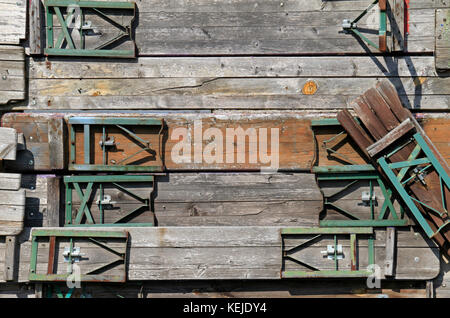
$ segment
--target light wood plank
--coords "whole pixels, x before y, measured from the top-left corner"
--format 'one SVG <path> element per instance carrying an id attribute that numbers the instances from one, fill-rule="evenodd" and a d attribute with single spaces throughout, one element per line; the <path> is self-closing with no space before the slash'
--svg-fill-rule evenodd
<path id="1" fill-rule="evenodd" d="M 0 30 L 0 44 L 19 44 L 21 40 L 25 39 L 26 35 L 26 19 L 27 1 L 23 0 L 2 0 L 0 3 L 0 24 L 2 27 Z"/>
<path id="2" fill-rule="evenodd" d="M 25 87 L 25 61 L 24 50 L 22 47 L 5 45 L 0 45 L 0 105 L 22 100 L 24 100 L 26 96 Z M 1 9 L 1 2 L 0 5 L 0 12 L 4 12 Z M 2 25 L 1 20 L 1 13 L 0 16 L 0 25 Z M 1 34 L 0 36 L 0 44 L 1 42 Z"/>

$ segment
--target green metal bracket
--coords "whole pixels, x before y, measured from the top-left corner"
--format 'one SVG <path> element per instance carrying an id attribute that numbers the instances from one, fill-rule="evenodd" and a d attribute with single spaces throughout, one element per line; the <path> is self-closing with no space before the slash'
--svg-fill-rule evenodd
<path id="1" fill-rule="evenodd" d="M 368 241 L 368 267 L 374 264 L 375 258 L 375 254 L 373 240 L 373 228 L 369 227 L 353 227 L 349 228 L 343 227 L 338 228 L 283 228 L 280 230 L 282 243 L 282 263 L 281 278 L 358 278 L 367 277 L 373 274 L 372 270 L 366 270 L 359 268 L 358 251 L 358 246 L 357 242 L 358 236 L 366 236 Z M 333 237 L 333 245 L 327 247 L 327 259 L 333 260 L 334 270 L 321 270 L 315 266 L 309 264 L 299 258 L 294 254 L 305 249 L 312 244 L 325 236 L 329 236 Z M 343 252 L 338 245 L 338 235 L 349 236 L 350 240 L 350 265 L 349 269 L 340 269 L 339 262 L 339 258 L 343 256 Z M 285 239 L 301 238 L 303 236 L 308 236 L 298 244 L 287 247 Z M 291 262 L 310 270 L 286 270 L 287 262 Z"/>
<path id="2" fill-rule="evenodd" d="M 417 144 L 411 153 L 407 161 L 388 163 L 387 159 L 404 147 L 406 144 L 401 145 L 390 153 L 378 159 L 379 164 L 403 200 L 415 217 L 418 222 L 424 230 L 428 237 L 432 238 L 450 223 L 448 219 L 448 212 L 446 209 L 445 187 L 450 190 L 450 178 L 420 133 L 416 133 L 413 137 Z M 425 185 L 425 174 L 434 169 L 439 177 L 441 190 L 442 210 L 437 210 L 409 195 L 405 187 L 414 182 L 421 182 Z M 417 203 L 430 211 L 430 212 L 438 215 L 445 220 L 444 224 L 437 230 L 433 231 L 416 205 Z M 418 158 L 421 152 L 424 157 Z"/>
<path id="3" fill-rule="evenodd" d="M 150 175 L 102 175 L 84 176 L 64 176 L 66 198 L 65 199 L 65 227 L 86 226 L 102 227 L 117 226 L 154 226 L 154 223 L 124 223 L 125 220 L 132 219 L 138 212 L 151 210 L 150 201 L 151 190 L 148 197 L 144 198 L 121 185 L 121 183 L 133 183 L 148 184 L 154 182 L 154 176 Z M 105 184 L 109 184 L 113 186 L 118 190 L 128 196 L 134 199 L 141 204 L 135 209 L 119 219 L 114 223 L 104 223 L 105 211 L 105 207 L 108 203 L 105 200 Z M 90 209 L 94 201 L 91 197 L 95 198 L 94 194 L 97 189 L 99 193 L 97 203 L 100 213 L 99 219 L 95 221 Z M 77 193 L 80 203 L 75 219 L 73 219 L 73 189 Z M 82 190 L 82 184 L 86 185 L 84 192 Z M 86 221 L 83 224 L 84 216 Z"/>
<path id="4" fill-rule="evenodd" d="M 46 16 L 46 30 L 47 40 L 44 52 L 47 55 L 77 56 L 98 57 L 134 58 L 136 55 L 135 43 L 133 37 L 132 26 L 135 18 L 136 10 L 136 6 L 134 2 L 89 1 L 69 0 L 45 0 L 44 4 Z M 85 14 L 87 11 L 94 13 L 103 20 L 107 21 L 110 25 L 116 28 L 119 32 L 114 38 L 93 48 L 86 48 L 86 39 L 87 31 L 93 29 L 89 24 L 85 24 Z M 106 14 L 104 10 L 119 10 L 122 12 L 129 12 L 133 15 L 128 24 L 124 24 L 113 19 L 111 15 Z M 116 46 L 125 39 L 132 42 L 132 49 L 124 50 L 107 48 Z M 74 40 L 72 33 L 75 29 L 79 35 L 79 42 Z M 58 35 L 55 42 L 55 29 L 61 29 Z M 55 15 L 59 25 L 54 25 Z M 62 13 L 65 12 L 66 16 Z"/>
<path id="5" fill-rule="evenodd" d="M 74 274 L 74 265 L 76 256 L 75 243 L 78 241 L 88 241 L 114 255 L 116 259 L 109 263 L 84 273 L 80 273 L 79 277 L 74 277 L 80 282 L 126 282 L 126 265 L 128 256 L 127 247 L 129 234 L 125 231 L 101 231 L 81 230 L 59 229 L 33 229 L 31 236 L 31 255 L 30 264 L 29 281 L 50 282 L 67 282 Z M 68 264 L 66 273 L 62 274 L 55 274 L 55 263 L 58 259 L 57 251 L 62 241 L 69 240 L 69 249 L 66 255 Z M 41 258 L 42 253 L 38 256 L 38 251 L 39 243 L 43 243 L 48 246 L 48 255 L 47 270 L 43 273 L 39 273 L 38 262 Z M 121 245 L 120 251 L 117 247 L 112 248 L 102 241 L 113 240 Z M 104 273 L 112 268 L 118 267 L 122 267 L 119 273 L 109 275 Z M 83 265 L 77 265 L 81 268 Z M 58 244 L 57 240 L 61 241 Z"/>
<path id="6" fill-rule="evenodd" d="M 69 170 L 78 171 L 133 172 L 150 172 L 163 171 L 163 165 L 157 165 L 153 166 L 132 164 L 127 163 L 135 156 L 144 152 L 151 152 L 152 150 L 150 141 L 145 140 L 133 131 L 134 127 L 141 126 L 160 126 L 158 137 L 159 144 L 158 146 L 160 158 L 162 163 L 161 148 L 161 134 L 163 130 L 164 124 L 162 119 L 150 118 L 126 118 L 120 117 L 112 118 L 90 117 L 70 117 L 68 121 L 69 131 L 70 157 Z M 138 146 L 139 150 L 132 154 L 128 155 L 123 159 L 118 162 L 111 163 L 107 158 L 111 148 L 115 149 L 116 146 L 113 139 L 109 139 L 107 130 L 111 127 L 117 128 Z M 102 151 L 102 164 L 91 164 L 91 152 L 94 146 L 91 140 L 92 125 L 102 128 L 102 137 L 99 145 Z M 83 126 L 83 141 L 84 163 L 76 163 L 76 126 Z"/>
<path id="7" fill-rule="evenodd" d="M 387 6 L 387 0 L 376 0 L 356 18 L 352 22 L 348 19 L 344 19 L 342 26 L 344 30 L 349 33 L 353 33 L 364 41 L 369 45 L 377 49 L 381 52 L 387 52 L 387 16 L 386 12 Z M 379 4 L 380 12 L 379 40 L 379 44 L 375 43 L 362 34 L 358 29 L 357 22 L 367 14 L 376 4 Z"/>

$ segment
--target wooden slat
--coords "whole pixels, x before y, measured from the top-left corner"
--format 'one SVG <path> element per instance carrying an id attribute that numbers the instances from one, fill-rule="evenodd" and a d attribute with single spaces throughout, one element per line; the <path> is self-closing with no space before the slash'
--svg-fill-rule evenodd
<path id="1" fill-rule="evenodd" d="M 46 60 L 35 58 L 29 60 L 30 79 L 87 79 L 118 78 L 124 79 L 163 78 L 203 78 L 228 77 L 232 78 L 253 77 L 377 77 L 410 77 L 434 77 L 438 75 L 433 66 L 435 57 L 425 56 L 413 56 L 392 58 L 375 56 L 355 56 L 351 58 L 340 56 L 288 57 L 231 57 L 223 56 L 219 57 L 139 57 L 135 63 L 128 63 L 121 60 L 92 60 L 84 58 L 71 58 L 70 63 L 50 57 Z"/>
<path id="2" fill-rule="evenodd" d="M 41 37 L 41 32 L 42 22 L 46 19 L 41 19 L 42 12 L 43 10 L 41 4 L 41 0 L 30 0 L 29 10 L 29 40 L 30 54 L 42 54 L 43 51 Z"/>
<path id="3" fill-rule="evenodd" d="M 436 68 L 441 71 L 446 71 L 450 70 L 450 8 L 444 9 L 436 9 L 436 33 L 435 37 L 436 41 L 436 51 L 435 55 L 436 63 Z"/>
<path id="4" fill-rule="evenodd" d="M 12 128 L 0 127 L 0 160 L 16 160 L 17 145 L 18 139 L 17 132 L 16 130 Z"/>
<path id="5" fill-rule="evenodd" d="M 388 227 L 386 230 L 386 253 L 384 267 L 384 275 L 389 277 L 390 276 L 394 276 L 395 270 L 395 261 L 396 253 L 395 255 L 396 247 L 396 229 L 393 227 Z"/>
<path id="6" fill-rule="evenodd" d="M 391 145 L 400 138 L 410 131 L 414 126 L 408 118 L 399 125 L 383 137 L 366 149 L 370 156 L 373 157 Z"/>
<path id="7" fill-rule="evenodd" d="M 25 203 L 25 192 L 23 189 L 16 191 L 0 190 L 0 235 L 15 235 L 19 234 L 22 230 L 24 225 Z"/>
<path id="8" fill-rule="evenodd" d="M 361 92 L 373 86 L 374 78 L 261 78 L 197 78 L 185 77 L 183 78 L 162 78 L 124 79 L 120 78 L 110 79 L 92 79 L 30 80 L 30 98 L 25 108 L 32 109 L 128 109 L 254 109 L 327 109 L 346 108 Z M 394 78 L 393 81 L 400 92 L 401 101 L 410 108 L 429 109 L 448 109 L 449 103 L 450 87 L 448 78 L 430 78 L 416 79 L 408 78 Z M 318 88 L 314 95 L 304 95 L 301 91 L 305 84 L 312 79 Z M 16 105 L 15 109 L 24 109 L 24 105 Z"/>
<path id="9" fill-rule="evenodd" d="M 280 279 L 281 253 L 280 227 L 255 227 L 180 227 L 128 228 L 131 238 L 128 278 L 129 281 L 156 280 L 165 280 L 256 279 L 265 279 L 276 280 Z M 439 272 L 439 261 L 436 255 L 436 248 L 431 248 L 423 242 L 423 238 L 405 230 L 399 237 L 398 260 L 395 279 L 433 279 Z M 20 248 L 19 281 L 26 282 L 28 278 L 30 253 L 29 228 L 20 235 Z M 89 259 L 78 263 L 84 271 L 96 266 L 105 261 L 102 255 L 93 257 L 98 248 L 93 248 L 88 244 L 79 242 L 80 252 L 89 254 Z M 325 266 L 331 262 L 323 258 L 321 253 L 332 240 L 328 240 L 310 249 L 311 262 Z M 385 235 L 384 230 L 376 234 L 377 239 L 375 246 L 376 254 L 375 261 L 382 267 L 385 259 Z M 43 264 L 38 266 L 38 270 L 47 271 L 48 248 L 42 245 L 42 254 L 37 255 Z M 367 262 L 366 256 L 367 246 L 361 246 L 361 262 Z M 59 245 L 59 256 L 67 244 Z M 0 263 L 4 246 L 0 242 Z M 65 268 L 60 257 L 57 261 L 60 267 Z M 363 240 L 359 240 L 358 244 L 362 244 Z"/>
<path id="10" fill-rule="evenodd" d="M 1 45 L 0 43 L 0 105 L 22 100 L 24 100 L 26 96 L 25 79 L 25 61 L 24 48 L 17 46 Z M 1 9 L 0 12 L 4 12 Z"/>
<path id="11" fill-rule="evenodd" d="M 16 236 L 6 236 L 5 239 L 5 247 L 4 278 L 5 281 L 13 281 L 15 277 L 14 278 L 15 272 L 16 258 L 15 253 L 16 255 Z"/>
<path id="12" fill-rule="evenodd" d="M 362 1 L 355 2 L 349 0 L 325 3 L 320 1 L 300 0 L 287 3 L 272 1 L 263 4 L 250 1 L 242 1 L 236 2 L 228 1 L 212 4 L 201 1 L 178 1 L 165 5 L 158 4 L 154 5 L 148 2 L 139 3 L 139 25 L 136 29 L 136 41 L 141 55 L 199 55 L 262 54 L 271 55 L 283 53 L 364 53 L 377 50 L 362 44 L 353 36 L 342 32 L 342 20 L 356 18 L 368 5 Z M 432 28 L 434 17 L 433 9 L 411 10 L 410 17 L 411 21 L 408 47 L 411 52 L 434 51 L 434 33 L 426 31 Z M 359 22 L 358 26 L 374 30 L 378 30 L 378 6 L 373 9 Z M 88 17 L 104 39 L 113 36 L 113 28 L 93 15 Z M 93 34 L 86 41 L 97 42 L 101 36 Z M 364 34 L 375 41 L 379 38 L 376 32 Z"/>
<path id="13" fill-rule="evenodd" d="M 0 173 L 0 190 L 12 190 L 16 191 L 20 189 L 21 185 L 21 174 L 9 173 Z"/>
<path id="14" fill-rule="evenodd" d="M 270 129 L 278 129 L 279 135 L 279 168 L 283 170 L 310 171 L 311 165 L 314 160 L 320 166 L 343 164 L 335 158 L 326 153 L 322 146 L 323 141 L 331 138 L 342 131 L 341 127 L 313 128 L 319 145 L 317 158 L 315 156 L 313 132 L 311 128 L 311 116 L 318 117 L 335 117 L 336 113 L 315 114 L 299 111 L 274 112 L 266 111 L 253 112 L 234 111 L 230 112 L 218 112 L 214 114 L 202 113 L 158 113 L 157 117 L 164 116 L 165 124 L 168 129 L 164 132 L 163 145 L 163 158 L 168 171 L 193 170 L 258 170 L 271 164 L 261 162 L 258 156 L 256 162 L 250 161 L 250 139 L 246 139 L 244 150 L 233 145 L 234 160 L 227 162 L 226 157 L 226 128 L 236 129 L 240 127 L 245 131 L 251 128 L 256 130 L 257 137 L 263 133 L 262 128 L 267 129 L 270 142 Z M 50 160 L 54 160 L 54 165 L 58 167 L 68 167 L 62 163 L 67 159 L 67 154 L 63 156 L 68 146 L 63 140 L 54 139 L 55 151 L 49 153 L 47 139 L 48 133 L 48 120 L 52 121 L 53 114 L 8 113 L 3 116 L 3 125 L 15 127 L 27 135 L 27 146 L 31 146 L 24 153 L 24 160 L 14 162 L 15 171 L 24 170 L 30 170 L 25 154 L 29 154 L 29 159 L 33 159 L 41 171 L 51 171 Z M 194 129 L 201 120 L 203 133 L 210 128 L 217 128 L 222 132 L 224 153 L 222 163 L 213 161 L 206 161 L 204 157 L 199 161 L 194 160 L 193 144 L 199 144 L 198 139 L 194 140 Z M 450 117 L 441 113 L 434 115 L 427 115 L 422 124 L 425 132 L 433 142 L 445 161 L 450 163 L 450 150 L 446 137 L 450 132 Z M 192 136 L 189 141 L 191 152 L 190 160 L 184 162 L 176 161 L 172 153 L 178 142 L 184 138 L 175 133 L 177 128 L 186 128 L 187 136 Z M 360 164 L 367 163 L 358 151 L 358 147 L 347 139 L 340 143 L 336 149 L 348 158 Z M 150 113 L 128 113 L 123 115 L 103 112 L 101 116 L 144 116 L 148 118 L 156 116 Z M 155 135 L 150 140 L 153 145 L 159 145 Z M 210 140 L 203 140 L 203 150 L 209 144 Z M 364 124 L 372 125 L 377 122 L 364 120 Z M 237 161 L 238 155 L 246 159 L 241 163 Z M 128 143 L 129 139 L 122 139 L 120 143 Z M 101 155 L 97 152 L 97 160 L 101 160 Z M 160 149 L 155 149 L 158 158 Z M 270 143 L 268 149 L 271 149 Z"/>
<path id="15" fill-rule="evenodd" d="M 158 226 L 231 226 L 235 225 L 246 226 L 256 225 L 263 226 L 271 225 L 300 226 L 318 226 L 319 213 L 322 209 L 322 196 L 314 178 L 314 174 L 272 174 L 244 173 L 170 173 L 166 176 L 157 176 L 153 196 L 153 208 Z M 111 195 L 112 207 L 105 210 L 104 217 L 106 223 L 113 223 L 142 204 L 112 186 L 104 185 L 103 190 L 105 195 Z M 122 184 L 125 188 L 142 197 L 149 197 L 153 189 L 151 185 L 129 184 Z M 129 222 L 135 223 L 153 223 L 153 214 L 147 211 Z M 74 193 L 72 202 L 74 218 L 80 205 L 80 198 Z M 94 219 L 98 221 L 100 212 L 96 204 L 91 204 L 90 209 Z M 91 195 L 95 200 L 98 196 L 98 192 Z"/>
<path id="16" fill-rule="evenodd" d="M 0 44 L 19 44 L 21 39 L 25 39 L 26 33 L 26 19 L 27 1 L 23 0 L 15 1 L 17 0 L 2 0 L 0 3 L 0 24 L 2 27 L 0 31 Z"/>
<path id="17" fill-rule="evenodd" d="M 19 149 L 17 153 L 17 160 L 5 162 L 6 167 L 14 171 L 28 171 L 33 170 L 48 171 L 65 168 L 65 152 L 64 148 L 65 134 L 63 116 L 54 116 L 50 114 L 44 115 L 18 115 L 17 121 L 14 114 L 10 116 L 15 119 L 10 120 L 9 113 L 2 118 L 2 125 L 5 127 L 11 127 L 16 129 L 18 133 L 22 133 L 24 137 L 24 144 L 19 145 Z"/>

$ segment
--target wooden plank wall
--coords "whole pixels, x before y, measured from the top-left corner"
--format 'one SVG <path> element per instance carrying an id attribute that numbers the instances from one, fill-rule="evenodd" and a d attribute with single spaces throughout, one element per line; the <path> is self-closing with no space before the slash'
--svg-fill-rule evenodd
<path id="1" fill-rule="evenodd" d="M 70 113 L 85 111 L 110 116 L 108 110 L 122 112 L 121 116 L 163 117 L 167 126 L 165 146 L 162 150 L 168 174 L 157 178 L 153 210 L 160 229 L 135 230 L 130 279 L 245 278 L 272 279 L 279 276 L 280 250 L 275 228 L 263 228 L 267 240 L 251 245 L 241 229 L 229 228 L 229 236 L 242 238 L 242 242 L 228 242 L 217 234 L 223 225 L 275 225 L 316 226 L 322 205 L 320 192 L 309 171 L 314 163 L 322 165 L 343 164 L 319 148 L 315 150 L 311 119 L 334 117 L 337 110 L 348 107 L 353 99 L 386 77 L 396 88 L 403 103 L 421 118 L 424 130 L 450 163 L 449 123 L 450 81 L 447 73 L 437 72 L 435 56 L 446 59 L 440 44 L 436 46 L 436 10 L 449 9 L 448 0 L 409 0 L 408 15 L 402 17 L 401 0 L 389 0 L 388 46 L 390 53 L 380 54 L 353 36 L 342 32 L 342 20 L 355 17 L 369 5 L 367 0 L 324 1 L 320 0 L 224 0 L 211 2 L 207 0 L 139 0 L 135 34 L 138 56 L 134 59 L 44 57 L 37 46 L 46 37 L 44 28 L 38 35 L 33 28 L 26 39 L 26 1 L 1 1 L 0 25 L 7 25 L 0 32 L 0 72 L 7 77 L 0 82 L 0 110 L 29 113 L 8 113 L 2 117 L 2 126 L 15 128 L 24 137 L 18 148 L 16 161 L 2 164 L 9 172 L 23 172 L 22 185 L 26 192 L 25 229 L 18 240 L 20 262 L 13 275 L 24 283 L 27 279 L 30 226 L 56 226 L 63 221 L 58 214 L 63 197 L 58 195 L 62 176 L 67 174 L 67 134 L 64 123 Z M 237 155 L 242 154 L 246 162 L 175 162 L 170 155 L 179 138 L 171 139 L 176 128 L 187 127 L 190 137 L 199 119 L 204 128 L 217 128 L 223 132 L 230 127 L 279 129 L 280 171 L 269 175 L 260 175 L 261 162 L 249 163 L 249 148 L 231 150 Z M 439 273 L 438 251 L 420 236 L 420 230 L 412 228 L 398 232 L 397 278 L 431 280 Z M 331 282 L 332 293 L 309 282 L 301 287 L 286 284 L 255 282 L 247 289 L 236 291 L 236 283 L 220 282 L 231 295 L 249 296 L 255 289 L 257 295 L 304 295 L 321 293 L 326 296 L 355 294 L 352 283 L 342 288 Z M 224 295 L 215 289 L 215 283 L 179 283 L 174 289 L 163 284 L 156 291 L 151 283 L 142 283 L 138 296 L 178 295 L 184 291 L 195 297 L 195 285 L 205 295 Z M 88 44 L 109 39 L 117 31 L 96 16 L 87 15 L 96 28 L 87 40 Z M 378 9 L 374 8 L 358 25 L 366 30 L 369 38 L 377 42 Z M 423 285 L 411 290 L 399 283 L 391 290 L 387 286 L 386 294 L 394 297 L 405 295 L 424 297 Z M 377 258 L 383 267 L 385 258 L 385 233 L 383 229 L 376 237 Z M 340 151 L 359 163 L 365 163 L 350 141 L 340 146 Z M 360 200 L 360 189 L 344 198 L 344 204 L 355 208 Z M 319 144 L 339 132 L 332 129 L 314 132 Z M 183 234 L 204 239 L 204 245 L 186 246 Z M 0 264 L 11 260 L 5 260 L 6 238 L 0 238 Z M 166 246 L 159 241 L 166 230 L 172 235 L 171 246 Z M 92 287 L 92 293 L 98 295 L 111 294 L 108 288 Z M 318 89 L 308 96 L 303 89 L 311 81 Z M 11 295 L 14 288 L 1 284 L 0 294 Z M 113 193 L 119 203 L 131 209 L 133 204 Z M 134 284 L 122 287 L 121 292 L 134 295 Z M 188 226 L 212 227 L 209 233 Z M 16 294 L 29 295 L 29 291 L 20 287 Z M 219 246 L 235 258 L 217 252 Z M 257 261 L 249 268 L 245 262 L 253 258 Z M 357 290 L 367 296 L 365 286 Z M 148 187 L 140 190 L 146 193 L 152 190 Z M 446 291 L 442 284 L 436 291 Z M 190 139 L 192 148 L 197 141 Z"/>

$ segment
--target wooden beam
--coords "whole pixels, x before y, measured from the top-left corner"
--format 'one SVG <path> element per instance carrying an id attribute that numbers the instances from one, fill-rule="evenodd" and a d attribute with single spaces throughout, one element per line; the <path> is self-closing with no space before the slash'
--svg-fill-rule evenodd
<path id="1" fill-rule="evenodd" d="M 450 71 L 450 8 L 445 8 L 436 10 L 436 32 L 435 36 L 436 42 L 436 50 L 435 54 L 436 64 L 436 68 L 440 71 Z"/>
<path id="2" fill-rule="evenodd" d="M 41 38 L 41 29 L 42 23 L 41 19 L 42 11 L 41 0 L 30 0 L 29 13 L 29 42 L 30 54 L 42 54 L 43 50 Z"/>
<path id="3" fill-rule="evenodd" d="M 4 280 L 7 281 L 12 281 L 15 279 L 16 251 L 16 236 L 6 236 L 5 239 L 5 250 L 4 267 L 5 265 L 4 272 Z"/>
<path id="4" fill-rule="evenodd" d="M 0 105 L 23 100 L 26 98 L 25 71 L 25 58 L 24 49 L 18 46 L 0 45 Z"/>
<path id="5" fill-rule="evenodd" d="M 371 157 L 375 157 L 375 156 L 398 140 L 415 127 L 412 123 L 410 119 L 408 118 L 395 128 L 392 130 L 382 138 L 370 146 L 366 148 L 367 151 Z"/>
<path id="6" fill-rule="evenodd" d="M 388 277 L 395 276 L 395 272 L 396 244 L 396 229 L 393 227 L 388 227 L 386 230 L 386 254 L 384 266 L 384 275 Z"/>

